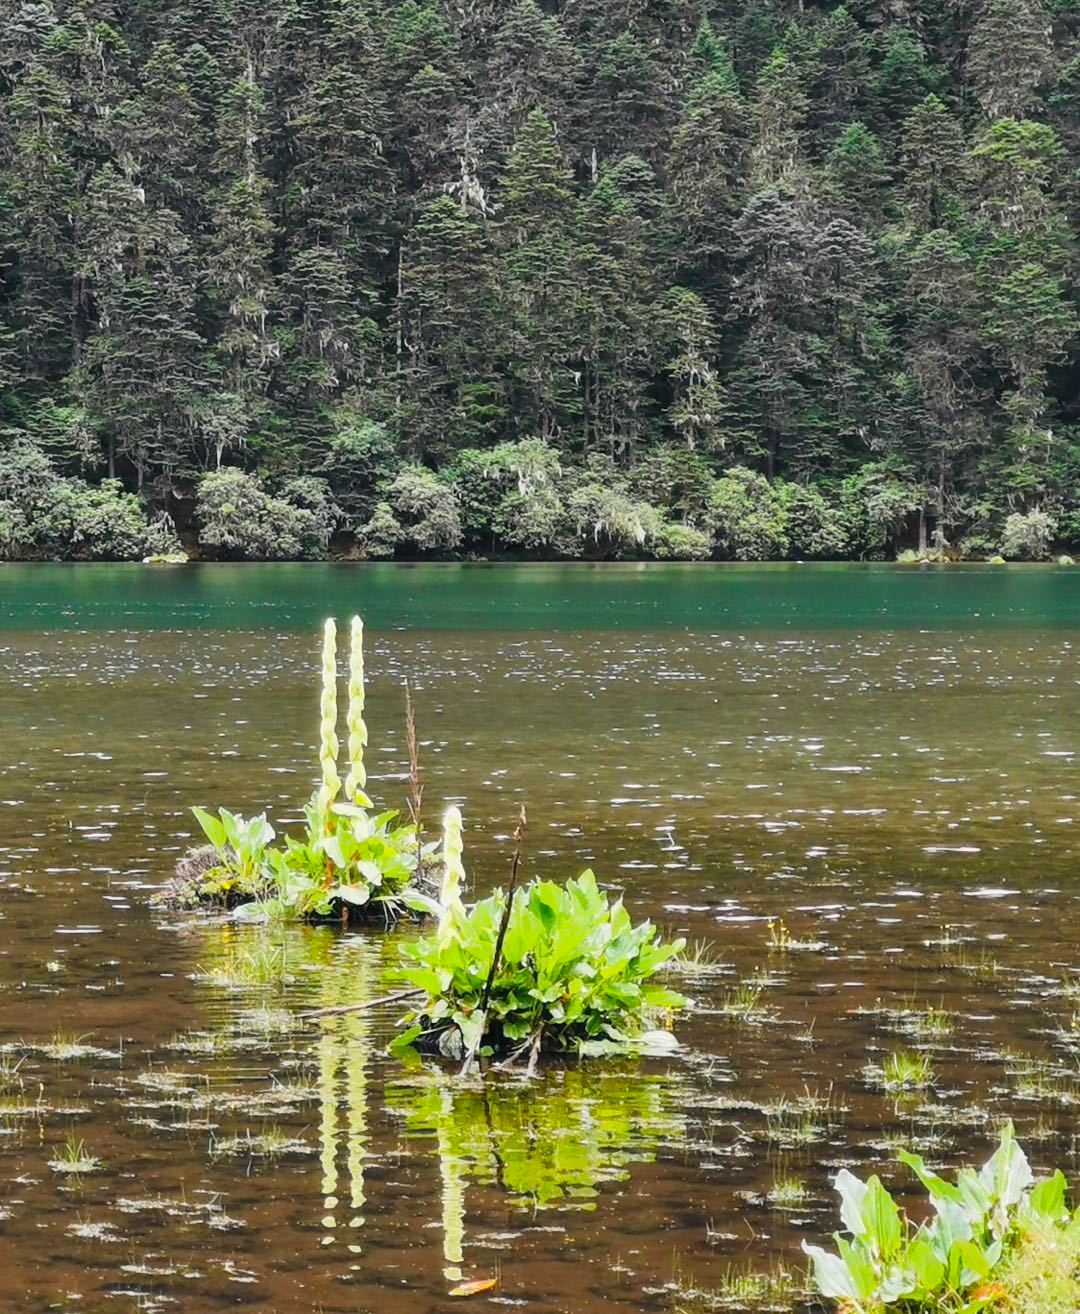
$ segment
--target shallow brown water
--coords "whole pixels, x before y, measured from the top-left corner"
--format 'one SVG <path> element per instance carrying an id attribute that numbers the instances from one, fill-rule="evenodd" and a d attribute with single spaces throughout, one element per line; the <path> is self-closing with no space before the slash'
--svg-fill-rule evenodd
<path id="1" fill-rule="evenodd" d="M 685 1051 L 669 1063 L 562 1064 L 528 1085 L 490 1076 L 462 1085 L 435 1065 L 406 1066 L 385 1052 L 393 1010 L 303 1022 L 303 1010 L 381 995 L 396 950 L 393 937 L 162 920 L 144 901 L 192 837 L 188 806 L 200 801 L 293 818 L 312 785 L 316 638 L 308 628 L 194 626 L 65 628 L 48 609 L 0 633 L 0 930 L 4 1065 L 0 1078 L 0 1309 L 422 1312 L 444 1308 L 456 1282 L 500 1274 L 499 1287 L 471 1299 L 547 1310 L 670 1309 L 674 1283 L 714 1288 L 731 1267 L 799 1263 L 798 1240 L 833 1228 L 829 1175 L 841 1162 L 890 1173 L 893 1144 L 918 1139 L 937 1163 L 983 1154 L 1002 1119 L 1013 1116 L 1034 1160 L 1076 1173 L 1078 995 L 1076 836 L 1080 710 L 1072 625 L 953 625 L 928 631 L 880 624 L 747 626 L 744 632 L 623 623 L 620 628 L 376 628 L 369 648 L 372 785 L 381 801 L 402 802 L 401 681 L 412 681 L 422 737 L 429 815 L 458 800 L 469 822 L 467 865 L 480 892 L 506 874 L 506 836 L 521 800 L 529 805 L 531 870 L 563 877 L 587 862 L 641 914 L 708 946 L 710 960 L 686 981 L 698 1007 L 678 1025 Z M 935 1087 L 900 1103 L 874 1087 L 862 1068 L 897 1049 L 925 1046 L 934 1057 Z M 905 1035 L 903 1015 L 932 1005 L 955 1014 L 948 1036 Z M 71 1137 L 101 1161 L 99 1171 L 73 1176 L 50 1168 Z M 808 1196 L 782 1209 L 763 1198 L 783 1177 L 802 1180 Z M 780 916 L 804 949 L 770 951 L 768 918 Z M 248 1135 L 278 1139 L 279 1157 L 263 1158 Z"/>

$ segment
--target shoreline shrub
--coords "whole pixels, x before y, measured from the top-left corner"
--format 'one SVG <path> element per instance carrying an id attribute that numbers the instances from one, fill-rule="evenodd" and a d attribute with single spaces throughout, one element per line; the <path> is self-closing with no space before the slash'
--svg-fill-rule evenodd
<path id="1" fill-rule="evenodd" d="M 195 517 L 201 546 L 214 550 L 210 554 L 228 560 L 308 560 L 324 558 L 336 515 L 324 481 L 308 477 L 287 481 L 280 496 L 267 492 L 260 479 L 234 467 L 224 467 L 203 476 L 197 487 Z"/>
<path id="2" fill-rule="evenodd" d="M 1048 558 L 1057 528 L 1055 518 L 1042 510 L 1032 510 L 1025 513 L 1014 512 L 1007 517 L 1000 542 L 1000 552 L 1004 557 L 1033 561 L 1041 561 Z"/>
<path id="3" fill-rule="evenodd" d="M 106 479 L 95 485 L 77 477 L 59 474 L 48 456 L 17 429 L 0 434 L 0 558 L 126 561 L 140 559 L 149 549 L 153 536 L 140 497 L 124 491 L 119 480 Z"/>

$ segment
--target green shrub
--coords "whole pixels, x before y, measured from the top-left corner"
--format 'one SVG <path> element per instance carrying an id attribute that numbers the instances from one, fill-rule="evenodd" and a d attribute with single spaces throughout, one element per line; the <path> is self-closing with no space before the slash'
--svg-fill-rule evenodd
<path id="1" fill-rule="evenodd" d="M 170 557 L 177 558 L 182 555 L 186 557 L 172 519 L 167 513 L 161 513 L 153 519 L 147 527 L 144 539 L 144 555 L 163 558 Z"/>
<path id="2" fill-rule="evenodd" d="M 710 465 L 702 456 L 683 447 L 668 446 L 657 450 L 646 450 L 636 462 L 628 476 L 629 490 L 633 497 L 661 508 L 671 520 L 699 526 L 704 522 L 715 481 Z"/>
<path id="3" fill-rule="evenodd" d="M 280 560 L 318 559 L 325 555 L 328 538 L 329 497 L 314 489 L 321 481 L 310 479 L 292 481 L 308 504 L 302 505 L 286 496 L 275 496 L 267 492 L 259 479 L 236 468 L 226 467 L 203 476 L 198 485 L 195 515 L 201 545 L 217 557 L 227 559 Z"/>
<path id="4" fill-rule="evenodd" d="M 48 457 L 19 431 L 8 431 L 0 445 L 0 554 L 10 557 L 123 560 L 140 559 L 147 550 L 148 527 L 140 499 L 124 492 L 118 480 L 105 480 L 95 487 L 82 479 L 58 475 Z"/>
<path id="5" fill-rule="evenodd" d="M 453 488 L 422 467 L 414 466 L 401 471 L 389 486 L 386 499 L 403 532 L 403 541 L 420 553 L 440 553 L 451 552 L 461 545 L 463 534 L 460 512 Z"/>
<path id="6" fill-rule="evenodd" d="M 399 545 L 404 541 L 407 534 L 388 503 L 384 501 L 377 504 L 370 518 L 360 529 L 357 534 L 357 541 L 368 557 L 379 559 L 388 559 L 393 557 Z"/>
<path id="7" fill-rule="evenodd" d="M 415 886 L 422 855 L 414 824 L 397 824 L 399 814 L 392 810 L 372 816 L 359 805 L 336 803 L 324 810 L 314 798 L 305 808 L 306 828 L 301 837 L 284 836 L 283 847 L 275 847 L 276 833 L 264 814 L 249 819 L 220 808 L 216 816 L 200 808 L 191 809 L 219 860 L 202 869 L 197 887 L 198 901 L 217 906 L 244 905 L 241 917 L 278 920 L 369 917 L 374 911 L 389 923 L 405 909 L 429 914 L 438 910 L 434 901 Z"/>
<path id="8" fill-rule="evenodd" d="M 553 546 L 561 531 L 564 512 L 558 484 L 561 471 L 558 454 L 541 439 L 528 438 L 519 441 L 502 443 L 489 450 L 467 449 L 459 454 L 452 473 L 464 527 L 473 538 L 482 540 L 493 534 L 508 545 L 531 550 Z"/>
<path id="9" fill-rule="evenodd" d="M 1034 510 L 1024 513 L 1012 513 L 1006 519 L 1000 545 L 1001 554 L 1008 558 L 1017 558 L 1025 560 L 1045 560 L 1049 555 L 1056 531 L 1056 521 L 1052 516 L 1042 510 Z"/>
<path id="10" fill-rule="evenodd" d="M 88 560 L 138 560 L 148 551 L 149 530 L 140 501 L 136 496 L 124 492 L 118 480 L 105 480 L 97 488 L 77 480 L 64 480 L 60 502 L 69 520 L 67 556 Z"/>
<path id="11" fill-rule="evenodd" d="M 0 558 L 15 559 L 22 557 L 33 542 L 33 537 L 27 517 L 23 509 L 15 503 L 0 499 Z"/>
<path id="12" fill-rule="evenodd" d="M 998 539 L 996 535 L 981 533 L 971 533 L 963 537 L 958 544 L 958 553 L 961 559 L 967 561 L 976 561 L 985 560 L 998 554 Z"/>
<path id="13" fill-rule="evenodd" d="M 305 532 L 302 543 L 305 556 L 320 557 L 325 556 L 332 535 L 341 518 L 341 511 L 331 493 L 330 487 L 326 480 L 308 475 L 300 475 L 283 480 L 278 489 L 278 496 L 290 505 L 310 516 L 310 526 Z"/>
<path id="14" fill-rule="evenodd" d="M 673 560 L 692 561 L 707 560 L 712 554 L 713 547 L 712 541 L 707 533 L 691 525 L 664 523 L 659 536 L 654 546 L 656 556 L 662 560 Z"/>
<path id="15" fill-rule="evenodd" d="M 661 514 L 653 507 L 630 497 L 615 479 L 613 468 L 608 482 L 588 480 L 579 484 L 567 498 L 566 507 L 570 536 L 571 550 L 587 555 L 615 557 L 647 555 L 649 549 L 662 536 L 663 522 Z"/>
<path id="16" fill-rule="evenodd" d="M 515 490 L 503 496 L 496 510 L 492 525 L 493 532 L 503 543 L 529 551 L 558 550 L 567 533 L 567 512 L 564 502 L 555 488 L 550 486 L 539 486 L 524 492 Z"/>
<path id="17" fill-rule="evenodd" d="M 683 947 L 683 941 L 665 944 L 648 921 L 634 927 L 620 899 L 613 903 L 598 888 L 592 871 L 561 885 L 539 879 L 515 891 L 486 1010 L 482 1007 L 507 898 L 501 890 L 466 911 L 455 897 L 444 897 L 441 921 L 437 931 L 403 947 L 401 976 L 426 996 L 412 1017 L 424 1017 L 428 1031 L 456 1031 L 463 1049 L 482 1053 L 503 1052 L 510 1048 L 596 1054 L 619 1051 L 648 1041 L 647 1029 L 655 1013 L 685 1005 L 684 997 L 650 980 Z M 423 1030 L 418 1022 L 408 1028 L 395 1044 L 408 1047 L 419 1039 Z"/>
<path id="18" fill-rule="evenodd" d="M 785 511 L 778 493 L 764 476 L 743 467 L 734 467 L 717 481 L 712 492 L 707 513 L 707 523 L 723 556 L 745 561 L 767 560 L 787 557 L 789 550 Z"/>
<path id="19" fill-rule="evenodd" d="M 819 559 L 834 560 L 846 556 L 850 550 L 848 528 L 839 510 L 831 506 L 816 487 L 788 483 L 778 485 L 778 501 L 783 513 L 783 527 L 790 554 L 795 558 L 808 560 Z"/>
<path id="20" fill-rule="evenodd" d="M 871 559 L 883 559 L 903 539 L 911 519 L 919 510 L 924 494 L 908 468 L 901 462 L 891 459 L 865 465 L 855 474 L 843 480 L 840 489 L 839 513 L 847 529 L 850 554 Z"/>

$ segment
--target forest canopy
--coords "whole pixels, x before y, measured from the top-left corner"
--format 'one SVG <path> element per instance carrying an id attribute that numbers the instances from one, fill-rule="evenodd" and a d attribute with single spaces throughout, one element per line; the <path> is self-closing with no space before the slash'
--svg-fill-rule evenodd
<path id="1" fill-rule="evenodd" d="M 901 550 L 1035 559 L 1080 544 L 1080 403 L 1075 232 L 1080 204 L 1080 0 L 542 0 L 142 0 L 0 0 L 0 557 L 134 558 L 178 545 L 224 559 L 520 554 L 547 557 L 890 558 Z"/>

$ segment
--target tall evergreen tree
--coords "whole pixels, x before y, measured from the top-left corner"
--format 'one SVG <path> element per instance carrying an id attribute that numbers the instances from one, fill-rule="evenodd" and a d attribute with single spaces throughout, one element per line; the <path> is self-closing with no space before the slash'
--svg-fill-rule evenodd
<path id="1" fill-rule="evenodd" d="M 266 480 L 266 504 L 331 521 L 331 496 L 361 551 L 454 550 L 459 499 L 471 547 L 690 555 L 764 552 L 877 554 L 912 543 L 980 555 L 1002 546 L 1007 515 L 1035 515 L 1037 553 L 1056 523 L 1063 545 L 1080 549 L 1074 435 L 1080 374 L 1075 233 L 1080 221 L 1080 61 L 1072 0 L 701 0 L 140 0 L 0 0 L 0 436 L 18 467 L 98 479 L 108 473 L 185 522 L 206 472 L 232 465 Z"/>
<path id="2" fill-rule="evenodd" d="M 495 373 L 499 339 L 491 332 L 496 310 L 493 252 L 484 225 L 457 202 L 446 195 L 426 205 L 405 242 L 397 313 L 400 330 L 399 364 L 395 377 L 395 422 L 401 434 L 401 445 L 413 462 L 447 462 L 460 448 L 480 445 L 491 436 L 499 413 L 499 384 Z"/>
<path id="3" fill-rule="evenodd" d="M 1038 105 L 1040 89 L 1051 81 L 1053 70 L 1051 22 L 1040 0 L 985 0 L 968 45 L 967 71 L 980 103 L 989 116 L 1024 118 Z"/>
<path id="4" fill-rule="evenodd" d="M 114 474 L 121 457 L 131 467 L 140 490 L 152 475 L 162 477 L 166 491 L 189 464 L 192 417 L 202 383 L 201 339 L 195 325 L 190 246 L 173 212 L 148 205 L 143 189 L 108 167 L 95 176 L 86 196 L 78 263 L 92 311 L 93 328 L 80 363 L 78 376 L 88 401 L 107 427 L 109 473 Z"/>
<path id="5" fill-rule="evenodd" d="M 519 132 L 503 178 L 500 228 L 502 281 L 506 318 L 507 375 L 512 414 L 518 415 L 519 433 L 551 439 L 563 434 L 570 439 L 579 407 L 575 370 L 579 349 L 579 310 L 576 274 L 573 183 L 551 124 L 540 111 L 532 112 Z"/>

